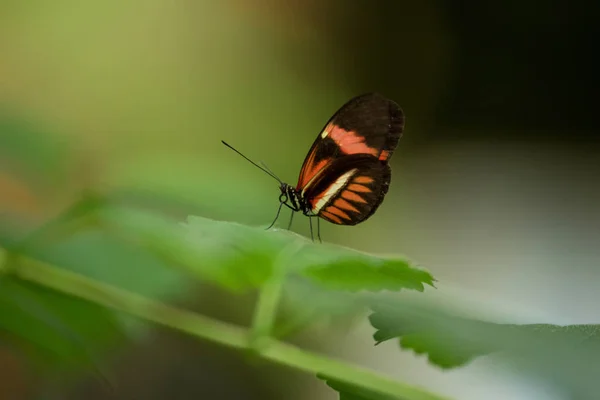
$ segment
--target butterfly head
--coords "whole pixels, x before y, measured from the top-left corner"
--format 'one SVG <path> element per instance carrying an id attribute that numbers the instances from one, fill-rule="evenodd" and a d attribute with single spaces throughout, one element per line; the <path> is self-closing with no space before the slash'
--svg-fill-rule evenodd
<path id="1" fill-rule="evenodd" d="M 300 197 L 298 193 L 294 187 L 284 182 L 280 182 L 280 192 L 279 200 L 281 204 L 284 204 L 296 211 L 300 210 L 301 201 Z"/>

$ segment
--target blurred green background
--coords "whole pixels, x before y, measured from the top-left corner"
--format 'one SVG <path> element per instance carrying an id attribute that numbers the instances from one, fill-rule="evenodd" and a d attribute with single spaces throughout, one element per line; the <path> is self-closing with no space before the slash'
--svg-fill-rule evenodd
<path id="1" fill-rule="evenodd" d="M 370 220 L 353 228 L 321 224 L 323 239 L 372 252 L 405 254 L 427 267 L 439 281 L 439 292 L 460 294 L 469 302 L 485 304 L 523 322 L 581 323 L 597 321 L 600 202 L 596 87 L 598 62 L 594 57 L 599 3 L 588 1 L 543 3 L 532 1 L 494 3 L 434 0 L 418 1 L 300 1 L 234 0 L 218 1 L 164 0 L 83 2 L 72 0 L 4 0 L 0 10 L 0 233 L 10 235 L 27 232 L 54 216 L 90 189 L 127 203 L 155 208 L 182 220 L 190 214 L 257 225 L 270 223 L 278 206 L 276 183 L 219 143 L 223 138 L 253 159 L 265 161 L 282 179 L 294 185 L 303 159 L 323 124 L 349 97 L 375 90 L 398 102 L 407 114 L 406 132 L 394 157 L 392 185 L 384 203 Z M 171 332 L 156 330 L 150 338 L 124 348 L 112 369 L 122 390 L 107 394 L 92 377 L 58 390 L 68 399 L 146 398 L 333 399 L 338 395 L 312 377 L 273 368 L 256 370 L 237 355 Z M 563 399 L 547 387 L 498 370 L 485 358 L 457 371 L 443 372 L 388 342 L 373 349 L 367 322 L 341 335 L 306 336 L 306 344 L 460 399 Z M 26 399 L 39 387 L 19 353 L 6 344 L 0 353 L 0 398 Z M 199 310 L 227 319 L 246 322 L 249 308 L 245 297 L 232 302 L 210 287 L 201 287 L 183 297 Z M 118 268 L 105 253 L 90 268 Z M 296 217 L 293 230 L 308 235 L 308 220 Z M 130 280 L 145 272 L 132 267 Z M 166 291 L 184 290 L 176 282 Z M 285 210 L 280 225 L 288 223 Z"/>

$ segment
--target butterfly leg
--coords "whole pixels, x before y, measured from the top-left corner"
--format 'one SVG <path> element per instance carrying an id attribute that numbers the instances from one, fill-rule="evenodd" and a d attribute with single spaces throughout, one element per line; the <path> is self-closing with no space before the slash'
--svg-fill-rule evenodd
<path id="1" fill-rule="evenodd" d="M 278 218 L 282 207 L 283 203 L 280 203 L 277 213 L 275 218 L 269 227 L 266 228 L 266 230 L 269 230 L 274 225 Z"/>
<path id="2" fill-rule="evenodd" d="M 311 239 L 314 243 L 313 231 L 312 222 L 312 217 L 309 216 L 309 223 L 311 235 Z"/>
<path id="3" fill-rule="evenodd" d="M 292 223 L 295 212 L 295 211 L 292 210 L 288 226 L 287 230 L 290 230 Z"/>
<path id="4" fill-rule="evenodd" d="M 321 218 L 317 217 L 317 236 L 319 240 L 320 243 L 322 243 L 322 242 L 320 234 L 320 219 Z"/>

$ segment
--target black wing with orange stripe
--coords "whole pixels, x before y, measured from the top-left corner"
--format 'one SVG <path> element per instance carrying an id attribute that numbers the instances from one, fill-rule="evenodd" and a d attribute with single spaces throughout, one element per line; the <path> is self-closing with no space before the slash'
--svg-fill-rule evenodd
<path id="1" fill-rule="evenodd" d="M 296 189 L 308 204 L 312 213 L 334 223 L 344 225 L 354 225 L 365 220 L 372 215 L 381 203 L 388 189 L 391 177 L 391 172 L 388 161 L 396 148 L 404 127 L 404 114 L 396 103 L 378 94 L 366 94 L 352 99 L 340 108 L 327 123 L 313 144 L 303 164 Z"/>
<path id="2" fill-rule="evenodd" d="M 306 190 L 304 195 L 313 213 L 333 223 L 343 225 L 355 225 L 365 220 L 373 214 L 381 203 L 388 190 L 391 176 L 390 164 L 381 161 L 371 155 L 357 154 L 336 159 L 327 168 L 326 173 L 320 174 Z"/>
<path id="3" fill-rule="evenodd" d="M 353 98 L 341 107 L 329 120 L 311 147 L 302 167 L 296 189 L 301 191 L 315 175 L 321 172 L 334 160 L 345 155 L 360 154 L 369 154 L 383 161 L 389 160 L 398 143 L 404 127 L 404 114 L 400 107 L 394 102 L 376 93 L 371 93 Z"/>

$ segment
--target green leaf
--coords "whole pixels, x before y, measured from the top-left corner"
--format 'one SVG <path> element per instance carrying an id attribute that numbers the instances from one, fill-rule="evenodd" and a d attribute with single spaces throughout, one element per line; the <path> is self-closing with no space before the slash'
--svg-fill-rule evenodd
<path id="1" fill-rule="evenodd" d="M 72 224 L 92 218 L 100 210 L 105 202 L 84 198 L 82 202 L 68 210 L 56 220 L 50 222 L 32 234 L 19 238 L 2 237 L 1 244 L 15 255 L 23 255 L 93 279 L 157 299 L 171 299 L 183 296 L 192 282 L 182 273 L 170 267 L 149 250 L 127 241 L 112 232 L 106 232 L 96 228 L 89 228 L 84 225 L 85 230 L 81 230 L 81 225 L 74 224 L 79 231 L 70 232 L 70 236 L 66 236 Z M 149 326 L 140 321 L 125 315 L 117 315 L 111 312 L 111 318 L 116 318 L 122 325 L 121 330 L 127 328 L 128 333 L 144 334 Z M 85 345 L 93 345 L 94 340 L 102 338 L 103 333 L 99 328 L 95 337 L 84 339 Z M 70 323 L 69 317 L 77 319 L 76 315 L 67 313 L 64 317 L 66 323 Z M 60 310 L 49 310 L 48 315 L 57 315 Z M 23 337 L 28 342 L 31 338 Z"/>
<path id="2" fill-rule="evenodd" d="M 328 289 L 352 291 L 367 290 L 372 291 L 410 289 L 422 291 L 425 285 L 433 285 L 433 278 L 428 272 L 418 268 L 402 257 L 381 257 L 330 244 L 314 243 L 309 239 L 286 230 L 275 229 L 267 230 L 263 227 L 254 227 L 232 222 L 220 221 L 194 216 L 188 217 L 187 223 L 179 223 L 150 212 L 122 207 L 112 207 L 102 211 L 100 218 L 102 224 L 127 235 L 175 265 L 183 266 L 188 271 L 203 279 L 209 280 L 233 291 L 243 291 L 263 285 L 273 274 L 276 268 L 290 275 L 304 276 Z M 298 248 L 293 257 L 286 257 L 285 262 L 280 259 L 284 248 Z"/>
<path id="3" fill-rule="evenodd" d="M 464 315 L 460 310 L 449 311 L 446 307 L 435 306 L 418 301 L 383 301 L 375 299 L 372 306 L 374 312 L 370 317 L 371 325 L 378 330 L 373 334 L 377 343 L 398 337 L 401 346 L 418 354 L 425 354 L 431 363 L 443 368 L 451 368 L 464 365 L 476 357 L 497 352 L 497 359 L 504 361 L 511 369 L 547 379 L 556 385 L 560 385 L 570 392 L 579 394 L 583 398 L 595 398 L 600 356 L 600 326 L 595 324 L 562 326 L 546 324 L 536 324 L 520 325 L 495 323 Z"/>
<path id="4" fill-rule="evenodd" d="M 287 273 L 304 276 L 326 288 L 351 291 L 367 290 L 372 291 L 410 289 L 422 291 L 425 284 L 433 286 L 433 277 L 427 272 L 414 266 L 404 258 L 390 257 L 381 257 L 364 253 L 337 245 L 314 243 L 309 239 L 288 231 L 275 229 L 267 231 L 262 227 L 252 227 L 230 222 L 216 221 L 198 217 L 190 217 L 185 227 L 187 243 L 197 254 L 197 263 L 191 267 L 208 276 L 225 286 L 238 289 L 260 286 L 271 276 L 275 268 L 284 269 Z M 293 257 L 287 257 L 284 265 L 280 265 L 278 259 L 283 249 L 297 242 L 301 243 Z"/>
<path id="5" fill-rule="evenodd" d="M 67 270 L 125 289 L 154 298 L 169 298 L 185 291 L 187 284 L 183 276 L 175 270 L 168 266 L 148 251 L 133 244 L 122 240 L 98 229 L 89 229 L 75 234 L 56 243 L 27 248 L 25 254 L 47 263 L 59 266 Z"/>
<path id="6" fill-rule="evenodd" d="M 327 377 L 318 373 L 317 377 L 325 381 L 328 386 L 339 393 L 339 400 L 404 400 L 401 398 L 380 394 L 363 388 L 358 385 L 354 385 L 338 381 Z"/>
<path id="7" fill-rule="evenodd" d="M 238 290 L 260 287 L 272 276 L 277 259 L 281 251 L 292 244 L 297 238 L 290 235 L 273 233 L 262 228 L 257 228 L 231 222 L 216 221 L 198 217 L 189 217 L 188 222 L 185 226 L 187 244 L 197 249 L 199 258 L 203 260 L 199 272 L 207 275 L 227 288 Z"/>
<path id="8" fill-rule="evenodd" d="M 100 361 L 100 354 L 106 355 L 108 349 L 113 349 L 125 339 L 122 328 L 112 313 L 102 307 L 86 302 L 4 275 L 0 280 L 0 329 L 31 355 L 38 366 L 51 365 L 54 370 L 81 366 L 97 368 Z"/>
<path id="9" fill-rule="evenodd" d="M 364 253 L 340 246 L 329 245 L 304 250 L 303 258 L 297 261 L 304 270 L 303 274 L 329 288 L 334 289 L 355 291 L 366 290 L 372 291 L 410 289 L 424 291 L 424 285 L 433 286 L 433 278 L 430 273 L 417 267 L 413 263 L 406 259 L 398 257 L 381 257 Z"/>
<path id="10" fill-rule="evenodd" d="M 112 232 L 106 232 L 96 228 L 78 225 L 78 221 L 93 220 L 95 212 L 102 208 L 104 202 L 84 198 L 82 202 L 70 209 L 58 218 L 29 235 L 12 237 L 8 235 L 2 238 L 2 243 L 9 251 L 3 253 L 6 260 L 3 270 L 10 274 L 12 261 L 21 262 L 20 256 L 29 257 L 90 278 L 154 298 L 172 298 L 182 296 L 191 282 L 180 272 L 168 266 L 148 250 L 124 240 Z M 23 348 L 27 350 L 33 362 L 46 366 L 59 367 L 86 364 L 98 368 L 98 360 L 94 354 L 106 354 L 110 346 L 119 344 L 125 337 L 124 333 L 144 334 L 149 326 L 134 318 L 91 304 L 6 276 L 3 280 L 0 319 L 0 329 L 8 333 Z M 78 230 L 73 231 L 73 224 Z"/>
<path id="11" fill-rule="evenodd" d="M 404 258 L 394 257 L 381 257 L 334 245 L 314 243 L 309 239 L 288 231 L 275 229 L 267 231 L 262 227 L 253 227 L 237 223 L 220 221 L 199 217 L 189 217 L 187 223 L 181 223 L 152 212 L 133 208 L 112 206 L 101 210 L 98 218 L 101 225 L 123 237 L 129 238 L 160 257 L 164 261 L 204 280 L 208 280 L 234 292 L 240 292 L 261 287 L 277 273 L 284 276 L 284 300 L 292 312 L 291 318 L 276 327 L 278 334 L 284 335 L 299 329 L 316 317 L 348 316 L 364 309 L 364 303 L 350 293 L 357 290 L 412 289 L 422 291 L 425 284 L 432 285 L 434 280 L 429 273 L 414 266 Z"/>
<path id="12" fill-rule="evenodd" d="M 438 329 L 438 324 L 429 323 L 423 318 L 413 318 L 405 313 L 379 306 L 374 306 L 375 311 L 369 318 L 371 323 L 377 330 L 374 335 L 377 344 L 397 337 L 402 348 L 414 350 L 416 354 L 426 354 L 431 362 L 443 368 L 451 368 L 461 366 L 469 362 L 474 358 L 503 350 L 502 341 L 494 342 L 487 333 L 493 332 L 507 337 L 522 334 L 527 335 L 531 334 L 548 337 L 560 337 L 570 339 L 575 342 L 587 340 L 596 340 L 600 342 L 600 325 L 578 325 L 562 326 L 547 324 L 502 324 L 455 316 L 440 314 L 439 324 L 450 323 L 456 329 Z"/>
<path id="13" fill-rule="evenodd" d="M 352 318 L 367 311 L 367 304 L 355 293 L 337 290 L 326 290 L 306 278 L 299 276 L 293 276 L 288 279 L 283 289 L 285 296 L 281 305 L 282 316 L 277 327 L 277 336 L 286 336 L 300 330 L 309 325 L 326 318 L 338 328 L 342 324 L 351 322 Z"/>
<path id="14" fill-rule="evenodd" d="M 112 232 L 136 242 L 162 260 L 200 278 L 214 282 L 230 290 L 237 291 L 252 287 L 257 287 L 264 283 L 271 275 L 272 264 L 277 254 L 277 248 L 258 248 L 245 253 L 238 251 L 238 247 L 253 248 L 250 244 L 244 243 L 251 240 L 251 236 L 242 234 L 244 229 L 253 229 L 237 224 L 222 223 L 208 219 L 197 218 L 202 221 L 194 225 L 195 229 L 190 229 L 188 225 L 149 211 L 126 207 L 110 207 L 101 211 L 99 215 L 100 223 Z M 284 246 L 283 241 L 277 246 Z"/>
<path id="15" fill-rule="evenodd" d="M 371 323 L 377 330 L 374 334 L 374 338 L 377 344 L 397 337 L 402 348 L 411 349 L 418 354 L 426 354 L 430 362 L 443 368 L 450 368 L 463 365 L 475 357 L 490 353 L 490 344 L 476 340 L 465 340 L 444 330 L 434 330 L 417 318 L 413 319 L 402 314 L 385 311 L 381 308 L 375 308 L 376 312 L 369 317 Z M 465 329 L 474 331 L 478 328 L 486 328 L 479 321 L 461 320 L 465 325 Z"/>

